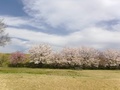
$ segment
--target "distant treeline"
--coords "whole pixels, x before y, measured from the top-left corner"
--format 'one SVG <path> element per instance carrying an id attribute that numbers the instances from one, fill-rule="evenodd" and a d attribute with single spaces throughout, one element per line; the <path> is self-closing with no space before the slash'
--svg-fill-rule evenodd
<path id="1" fill-rule="evenodd" d="M 25 54 L 21 52 L 17 51 L 13 53 L 9 54 L 0 54 L 0 66 L 19 67 L 23 67 L 40 68 L 59 68 L 76 69 L 120 69 L 120 50 L 112 49 L 107 49 L 103 51 L 101 51 L 91 47 L 74 47 L 76 48 L 70 47 L 66 47 L 62 49 L 62 50 L 58 52 L 54 52 L 51 47 L 50 45 L 46 44 L 39 44 L 41 45 L 36 45 L 30 48 L 29 50 L 29 54 Z"/>

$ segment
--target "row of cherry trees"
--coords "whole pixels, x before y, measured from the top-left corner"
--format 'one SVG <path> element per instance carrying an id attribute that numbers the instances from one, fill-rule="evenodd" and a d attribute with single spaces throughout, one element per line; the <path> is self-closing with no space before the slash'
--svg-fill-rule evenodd
<path id="1" fill-rule="evenodd" d="M 120 67 L 120 50 L 110 49 L 109 49 L 102 51 L 98 50 L 94 48 L 88 47 L 75 47 L 77 48 L 67 47 L 63 48 L 62 50 L 58 52 L 54 52 L 51 47 L 50 45 L 46 44 L 39 44 L 41 45 L 36 45 L 30 48 L 29 52 L 30 56 L 29 55 L 30 61 L 29 59 L 28 65 L 32 67 L 44 67 L 61 68 L 71 68 L 86 69 L 90 69 L 88 68 L 95 69 L 99 68 L 102 69 L 119 69 Z M 19 53 L 17 52 L 18 53 L 13 53 L 11 56 L 11 64 L 12 64 L 16 63 L 17 65 L 16 60 L 18 63 L 22 63 L 25 59 L 25 57 L 22 53 L 22 56 L 19 51 Z M 18 59 L 13 59 L 14 56 L 15 58 L 17 54 L 18 55 Z"/>

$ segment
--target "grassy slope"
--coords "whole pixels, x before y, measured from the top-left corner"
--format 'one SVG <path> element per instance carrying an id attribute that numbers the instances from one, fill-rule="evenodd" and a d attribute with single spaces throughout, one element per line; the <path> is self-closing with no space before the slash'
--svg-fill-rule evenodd
<path id="1" fill-rule="evenodd" d="M 67 70 L 49 69 L 39 69 L 21 68 L 0 68 L 0 90 L 120 90 L 120 71 L 115 70 L 111 71 L 113 70 Z"/>

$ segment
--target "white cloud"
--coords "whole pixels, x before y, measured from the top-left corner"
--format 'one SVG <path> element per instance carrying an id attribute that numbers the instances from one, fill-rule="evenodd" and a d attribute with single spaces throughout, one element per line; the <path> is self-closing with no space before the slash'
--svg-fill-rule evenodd
<path id="1" fill-rule="evenodd" d="M 3 18 L 4 19 L 4 23 L 7 25 L 12 26 L 17 26 L 24 25 L 28 23 L 28 21 L 22 18 L 18 17 L 5 16 L 1 16 L 0 18 Z"/>
<path id="2" fill-rule="evenodd" d="M 120 11 L 118 10 L 120 7 L 120 0 L 23 0 L 24 5 L 24 9 L 27 14 L 33 17 L 33 18 L 4 16 L 5 18 L 5 22 L 8 24 L 6 25 L 15 26 L 27 25 L 32 26 L 41 29 L 42 27 L 43 31 L 47 27 L 42 23 L 49 24 L 54 30 L 54 27 L 63 26 L 65 31 L 66 29 L 73 32 L 68 35 L 63 35 L 59 36 L 56 34 L 52 34 L 40 32 L 35 32 L 34 30 L 30 31 L 27 27 L 26 29 L 13 27 L 8 27 L 6 31 L 10 34 L 11 37 L 15 37 L 17 39 L 13 39 L 12 43 L 11 45 L 6 47 L 6 50 L 4 47 L 4 50 L 9 51 L 14 51 L 16 50 L 15 46 L 16 46 L 28 49 L 32 44 L 44 43 L 48 43 L 52 45 L 53 47 L 57 49 L 61 47 L 68 46 L 79 46 L 83 45 L 86 46 L 90 46 L 101 49 L 104 48 L 111 48 L 109 47 L 115 48 L 119 48 L 120 44 L 120 27 L 119 23 L 112 25 L 112 29 L 111 31 L 101 26 L 98 27 L 96 24 L 106 21 L 120 20 Z M 29 41 L 20 40 L 19 38 L 24 39 Z M 0 48 L 1 52 L 3 49 Z M 59 33 L 60 31 L 56 32 Z"/>
<path id="3" fill-rule="evenodd" d="M 46 33 L 38 32 L 30 31 L 26 29 L 21 29 L 11 28 L 7 28 L 7 31 L 10 35 L 11 36 L 13 37 L 25 39 L 31 41 L 35 43 L 44 42 L 50 43 L 50 42 L 54 44 L 58 45 L 62 44 L 61 39 L 63 40 L 63 37 L 54 35 L 51 35 Z"/>
<path id="4" fill-rule="evenodd" d="M 112 47 L 113 48 L 119 48 L 120 42 L 119 43 L 120 39 L 120 32 L 118 31 L 109 31 L 105 29 L 98 27 L 90 27 L 88 28 L 87 28 L 81 31 L 76 32 L 68 36 L 69 44 L 67 45 L 79 46 L 83 45 L 86 46 L 90 46 L 101 49 L 107 48 L 111 48 L 111 46 L 111 45 L 115 45 L 113 46 Z"/>
<path id="5" fill-rule="evenodd" d="M 2 18 L 3 19 L 5 24 L 9 26 L 17 27 L 26 26 L 30 26 L 40 29 L 45 30 L 46 28 L 46 26 L 45 28 L 39 20 L 39 22 L 36 20 L 30 18 L 24 17 L 20 17 L 6 16 L 0 16 L 0 18 Z"/>
<path id="6" fill-rule="evenodd" d="M 94 25 L 95 24 L 98 22 L 108 20 L 116 19 L 120 19 L 120 13 L 118 9 L 120 8 L 120 0 L 28 0 L 23 0 L 24 6 L 25 4 L 24 9 L 29 15 L 34 17 L 36 19 L 40 19 L 41 21 L 41 18 L 45 20 L 44 21 L 54 27 L 56 27 L 60 25 L 64 25 L 67 29 L 76 30 L 76 29 L 81 30 L 79 29 Z"/>
<path id="7" fill-rule="evenodd" d="M 115 44 L 118 46 L 116 47 L 117 49 L 120 44 L 120 32 L 114 31 L 115 32 L 110 31 L 100 28 L 95 27 L 91 27 L 81 31 L 75 32 L 65 36 L 60 36 L 39 32 L 30 31 L 26 29 L 7 28 L 7 32 L 11 35 L 10 36 L 18 38 L 13 40 L 12 41 L 13 45 L 17 45 L 17 46 L 19 45 L 20 46 L 28 49 L 31 45 L 35 44 L 44 43 L 48 43 L 53 46 L 54 46 L 53 48 L 59 47 L 70 46 L 82 46 L 80 45 L 90 46 L 101 49 L 102 48 L 110 47 L 109 43 L 110 44 Z M 27 40 L 28 41 L 24 41 L 18 40 L 19 39 L 19 38 Z"/>
<path id="8" fill-rule="evenodd" d="M 0 52 L 7 53 L 9 53 L 19 51 L 26 52 L 26 50 L 29 46 L 29 42 L 20 40 L 16 38 L 17 39 L 13 38 L 11 42 L 10 41 L 9 45 L 7 45 L 4 47 L 0 47 Z"/>

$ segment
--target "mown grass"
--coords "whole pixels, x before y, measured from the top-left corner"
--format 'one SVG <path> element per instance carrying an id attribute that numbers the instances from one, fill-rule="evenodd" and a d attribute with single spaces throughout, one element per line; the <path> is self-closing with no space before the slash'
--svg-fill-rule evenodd
<path id="1" fill-rule="evenodd" d="M 120 90 L 120 71 L 118 70 L 80 70 L 56 69 L 41 69 L 23 68 L 0 68 L 0 90 Z"/>

